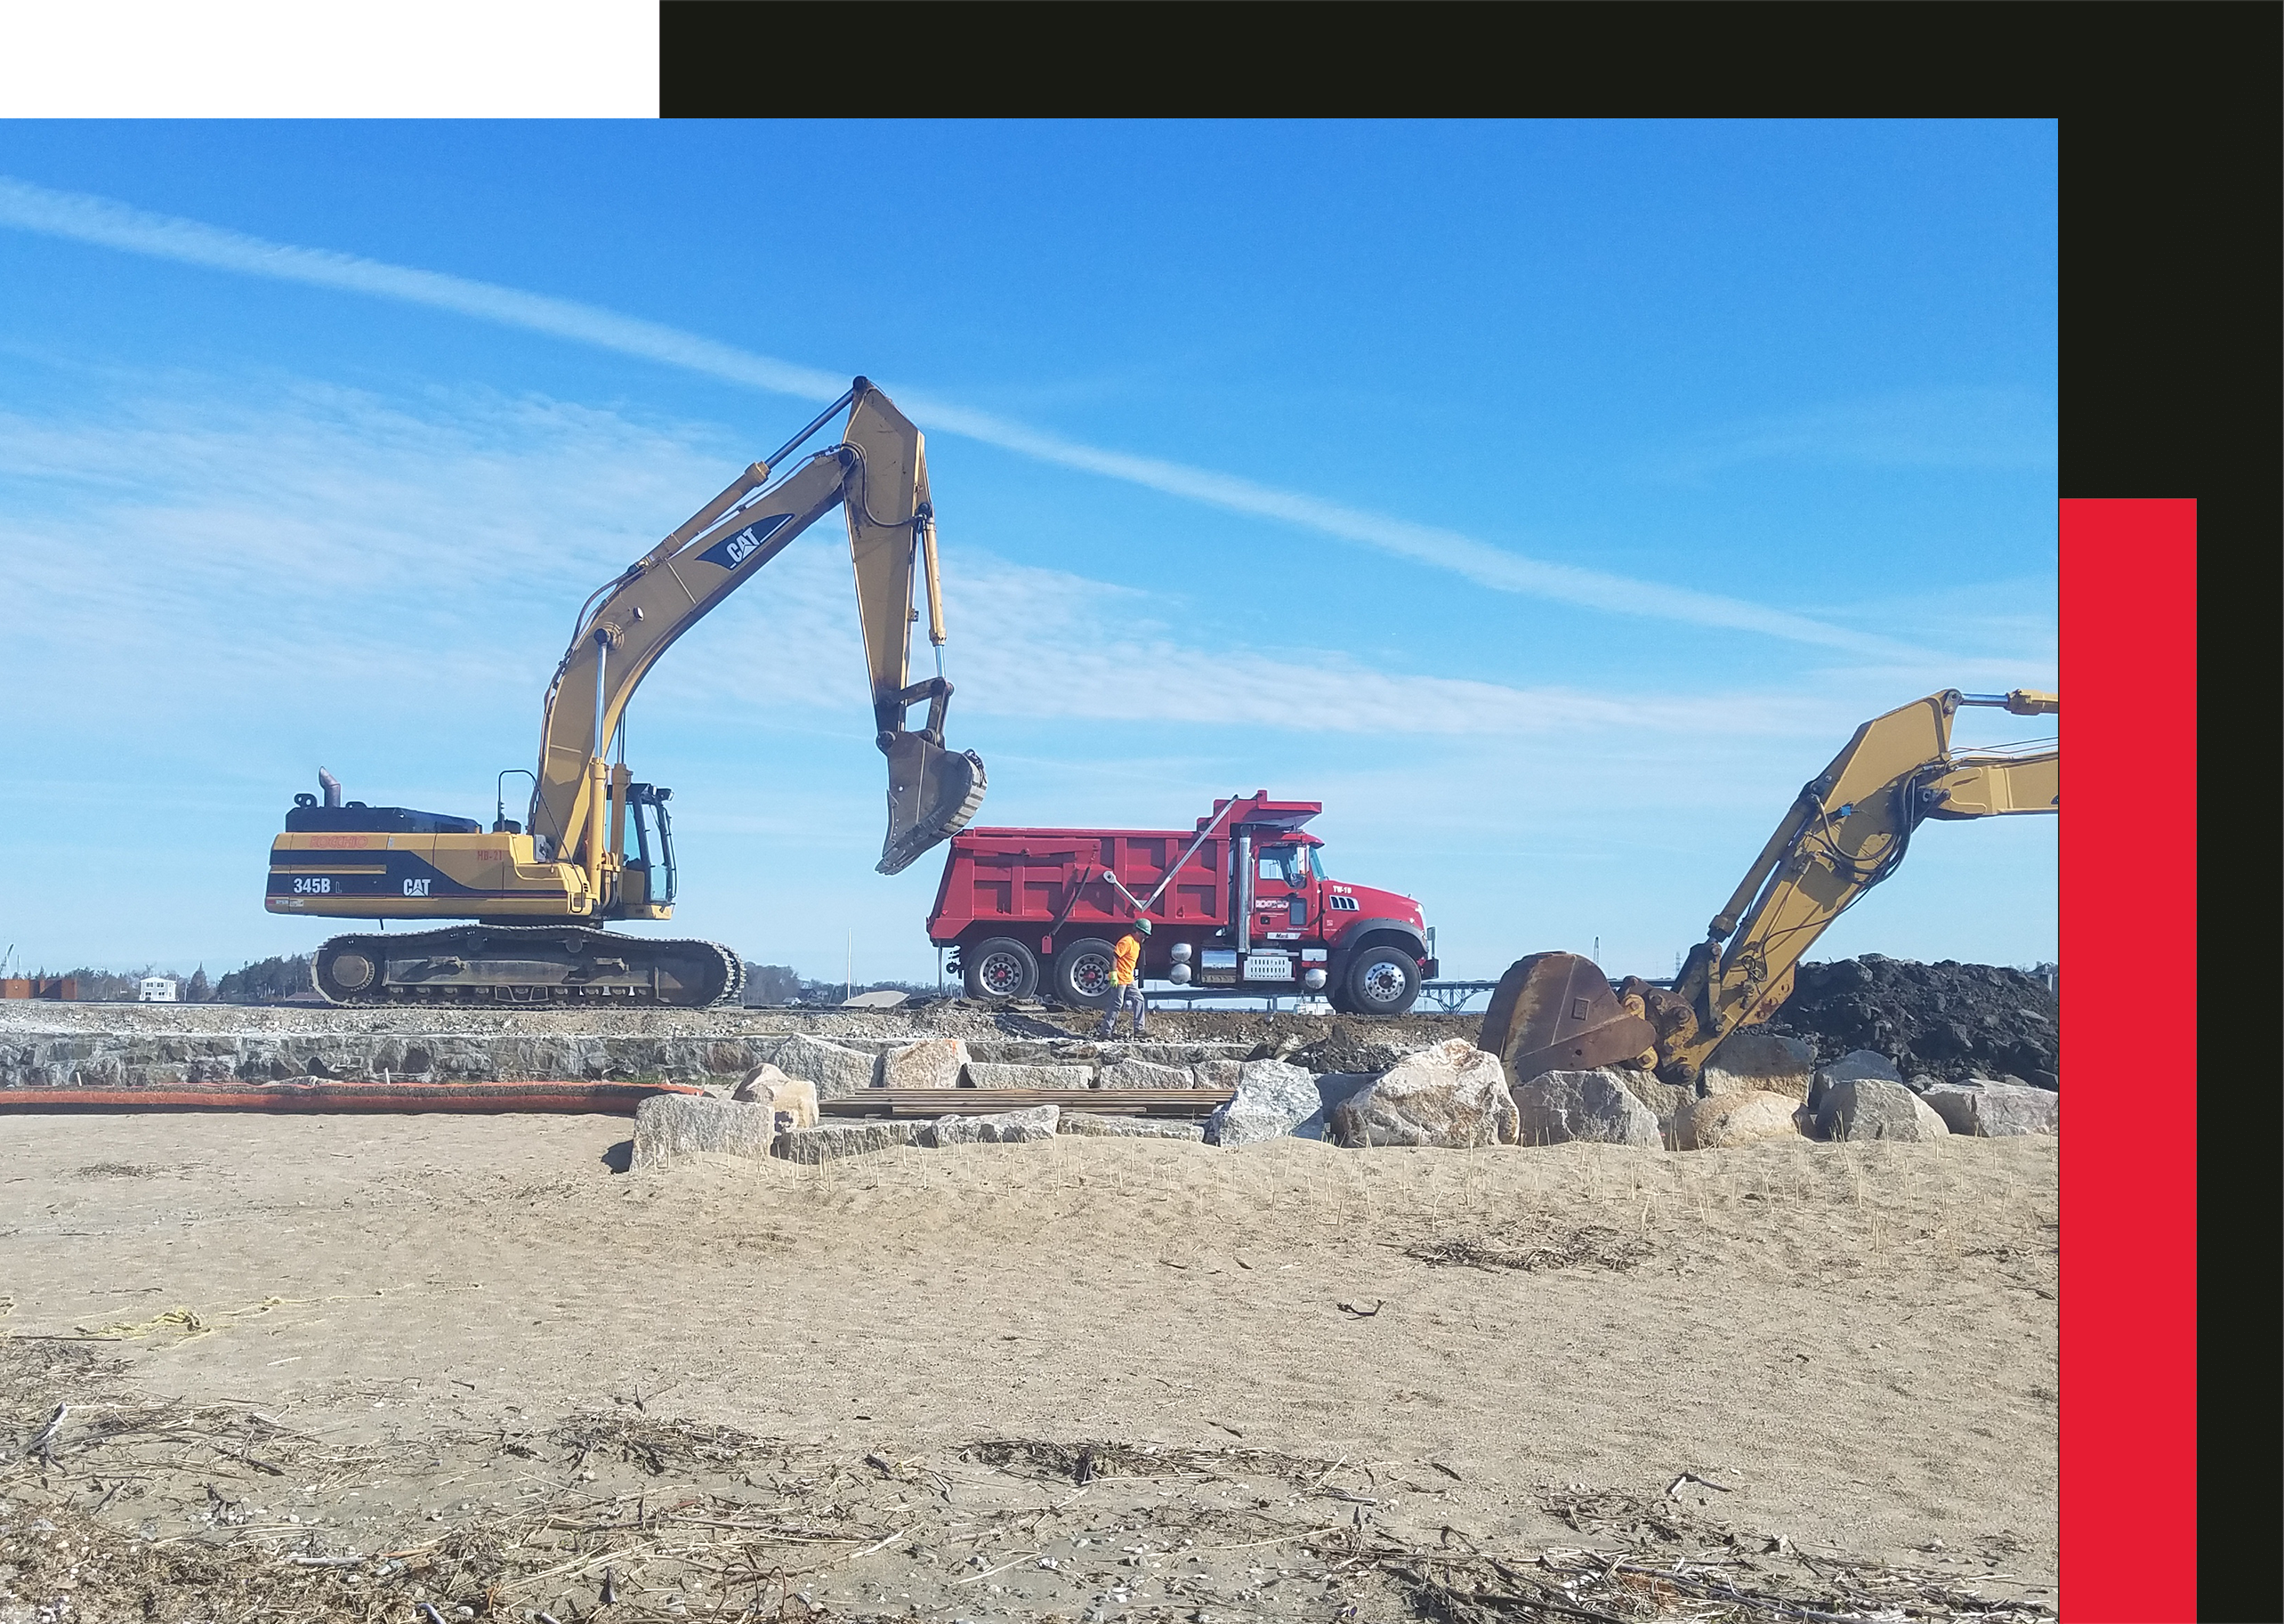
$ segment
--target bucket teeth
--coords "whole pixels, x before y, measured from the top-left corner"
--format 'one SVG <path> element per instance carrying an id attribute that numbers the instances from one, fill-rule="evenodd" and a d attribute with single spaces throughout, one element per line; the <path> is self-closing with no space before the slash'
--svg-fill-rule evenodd
<path id="1" fill-rule="evenodd" d="M 981 759 L 972 751 L 954 753 L 911 732 L 899 733 L 888 752 L 888 830 L 876 871 L 885 875 L 900 872 L 934 846 L 964 828 L 982 804 L 987 779 Z"/>

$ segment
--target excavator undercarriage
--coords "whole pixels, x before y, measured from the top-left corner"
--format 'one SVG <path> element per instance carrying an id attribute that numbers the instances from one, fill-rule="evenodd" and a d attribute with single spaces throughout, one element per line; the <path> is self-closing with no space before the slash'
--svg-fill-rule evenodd
<path id="1" fill-rule="evenodd" d="M 722 944 L 706 941 L 651 939 L 577 926 L 480 923 L 432 931 L 339 935 L 324 943 L 312 964 L 317 989 L 337 1004 L 459 1004 L 698 1006 L 738 1001 L 746 976 L 738 955 Z"/>

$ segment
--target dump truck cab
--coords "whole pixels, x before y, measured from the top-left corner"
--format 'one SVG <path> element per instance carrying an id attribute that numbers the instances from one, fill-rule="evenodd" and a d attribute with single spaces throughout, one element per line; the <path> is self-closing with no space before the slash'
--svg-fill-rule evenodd
<path id="1" fill-rule="evenodd" d="M 954 949 L 969 996 L 996 1002 L 1047 994 L 1068 1005 L 1107 1004 L 1112 948 L 1131 920 L 1147 915 L 1152 925 L 1139 966 L 1142 979 L 1202 990 L 1226 989 L 1232 997 L 1320 993 L 1344 1014 L 1395 1014 L 1410 1008 L 1422 981 L 1436 974 L 1430 929 L 1416 899 L 1334 877 L 1321 841 L 1304 828 L 1322 812 L 1322 803 L 1273 800 L 1262 791 L 1219 801 L 1188 830 L 975 828 L 955 836 L 928 926 L 932 941 Z"/>

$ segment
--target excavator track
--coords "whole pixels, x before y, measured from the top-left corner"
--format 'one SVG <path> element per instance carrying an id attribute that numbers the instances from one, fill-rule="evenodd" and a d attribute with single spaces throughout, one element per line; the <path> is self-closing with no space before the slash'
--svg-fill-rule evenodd
<path id="1" fill-rule="evenodd" d="M 569 923 L 541 925 L 476 924 L 423 932 L 358 933 L 330 938 L 317 952 L 312 967 L 316 990 L 336 1006 L 454 1005 L 697 1008 L 737 1003 L 745 985 L 745 965 L 732 949 L 713 941 L 634 937 Z"/>

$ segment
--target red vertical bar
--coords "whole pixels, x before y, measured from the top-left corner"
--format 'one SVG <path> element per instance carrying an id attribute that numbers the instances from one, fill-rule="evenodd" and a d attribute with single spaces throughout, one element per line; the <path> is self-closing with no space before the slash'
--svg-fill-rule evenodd
<path id="1" fill-rule="evenodd" d="M 2176 1103 L 2168 1122 L 2189 1120 L 2196 1095 L 2195 501 L 2070 499 L 2061 502 L 2061 660 L 2070 727 L 2065 779 L 2084 785 L 2060 818 L 2062 1039 L 2071 1120 L 2062 1146 L 2061 1532 L 2062 1617 L 2102 1624 L 2166 1624 L 2196 1618 L 2196 1138 L 2191 1132 L 2148 1130 L 2152 1099 Z"/>

